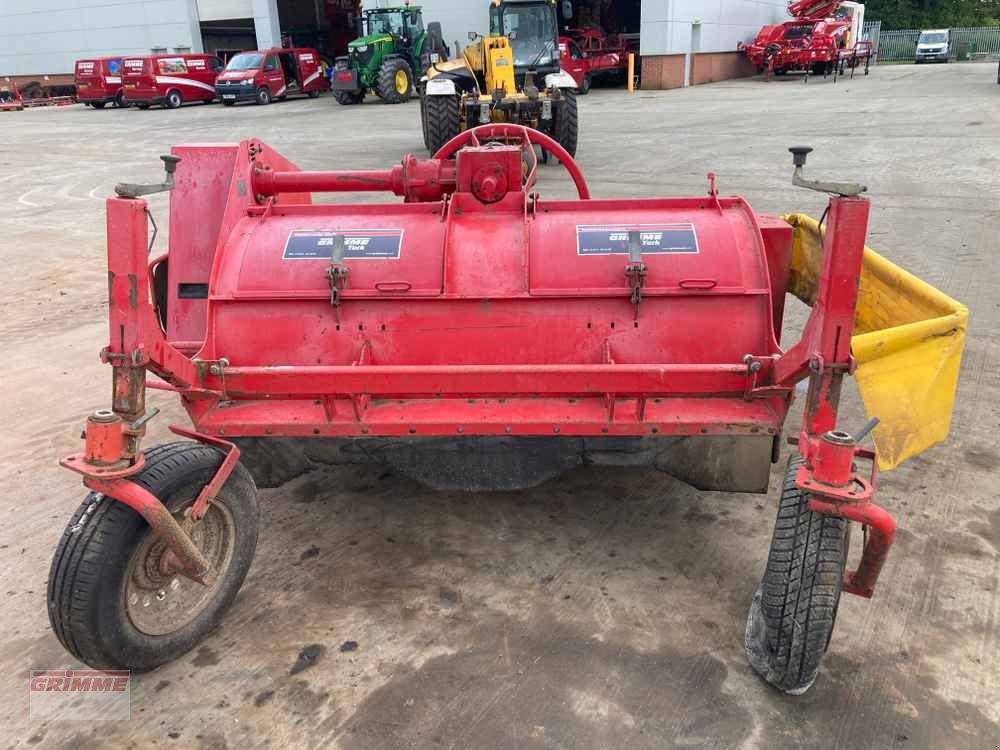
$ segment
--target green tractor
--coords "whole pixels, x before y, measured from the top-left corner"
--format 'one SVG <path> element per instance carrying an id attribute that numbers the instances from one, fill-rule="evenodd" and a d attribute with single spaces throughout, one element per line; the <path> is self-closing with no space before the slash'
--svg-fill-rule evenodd
<path id="1" fill-rule="evenodd" d="M 432 64 L 448 58 L 448 47 L 443 42 L 439 23 L 430 23 L 425 31 L 420 7 L 407 6 L 365 10 L 359 20 L 359 37 L 348 45 L 349 56 L 336 58 L 331 75 L 331 83 L 334 96 L 341 105 L 360 104 L 368 91 L 374 91 L 385 103 L 394 104 L 405 102 L 411 97 L 414 87 L 414 70 L 421 74 Z"/>

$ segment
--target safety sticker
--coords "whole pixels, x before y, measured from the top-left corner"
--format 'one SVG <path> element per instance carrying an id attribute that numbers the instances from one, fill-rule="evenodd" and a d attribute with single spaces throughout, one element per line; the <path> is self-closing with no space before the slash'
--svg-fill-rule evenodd
<path id="1" fill-rule="evenodd" d="M 344 246 L 343 259 L 384 259 L 393 260 L 400 258 L 403 230 L 399 229 L 380 230 L 336 231 L 292 230 L 289 234 L 283 253 L 283 260 L 314 259 L 330 260 L 338 238 L 343 238 Z"/>
<path id="2" fill-rule="evenodd" d="M 577 250 L 579 255 L 629 254 L 633 243 L 638 243 L 641 254 L 698 254 L 699 248 L 695 227 L 691 224 L 643 224 L 639 225 L 577 225 Z"/>

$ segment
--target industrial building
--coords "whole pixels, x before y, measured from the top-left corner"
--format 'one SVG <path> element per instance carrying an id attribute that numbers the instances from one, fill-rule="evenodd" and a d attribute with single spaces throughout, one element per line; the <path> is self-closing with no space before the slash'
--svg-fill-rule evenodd
<path id="1" fill-rule="evenodd" d="M 69 79 L 76 58 L 163 52 L 216 52 L 224 58 L 235 51 L 292 44 L 317 48 L 329 58 L 341 53 L 354 34 L 353 17 L 360 11 L 360 0 L 52 0 L 43 6 L 32 0 L 0 0 L 0 76 L 14 77 L 22 83 L 32 79 Z M 639 36 L 642 84 L 646 88 L 669 88 L 729 78 L 751 72 L 736 51 L 738 42 L 750 40 L 762 25 L 787 17 L 784 0 L 718 0 L 710 4 L 693 0 L 569 0 L 559 3 L 563 25 L 572 26 L 599 25 L 609 31 Z M 485 0 L 424 0 L 424 20 L 441 22 L 445 41 L 453 48 L 466 44 L 469 31 L 487 31 L 487 5 Z M 379 5 L 396 4 L 390 0 L 376 0 Z"/>

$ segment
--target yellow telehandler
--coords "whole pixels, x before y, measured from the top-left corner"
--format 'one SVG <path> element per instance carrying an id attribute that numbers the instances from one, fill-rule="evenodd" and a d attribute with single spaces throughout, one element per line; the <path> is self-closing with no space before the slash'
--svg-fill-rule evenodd
<path id="1" fill-rule="evenodd" d="M 490 123 L 510 123 L 530 126 L 551 136 L 572 156 L 577 152 L 578 118 L 574 78 L 560 68 L 556 0 L 490 0 L 490 35 L 485 37 L 470 31 L 470 43 L 456 59 L 432 64 L 426 72 L 419 87 L 423 133 L 426 146 L 432 155 L 452 138 L 468 128 Z"/>

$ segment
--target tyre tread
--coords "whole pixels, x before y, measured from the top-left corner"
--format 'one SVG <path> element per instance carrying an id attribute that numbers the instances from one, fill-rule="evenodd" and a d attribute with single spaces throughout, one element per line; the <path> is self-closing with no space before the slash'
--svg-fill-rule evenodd
<path id="1" fill-rule="evenodd" d="M 460 132 L 460 118 L 458 97 L 444 95 L 426 96 L 426 114 L 429 154 L 434 154 Z"/>
<path id="2" fill-rule="evenodd" d="M 813 512 L 808 508 L 809 496 L 796 486 L 795 476 L 803 461 L 799 456 L 790 459 L 783 485 L 771 546 L 759 594 L 755 598 L 750 617 L 752 622 L 757 606 L 764 625 L 762 642 L 751 643 L 749 623 L 747 650 L 755 669 L 770 683 L 783 691 L 795 694 L 805 691 L 815 679 L 830 639 L 840 598 L 846 553 L 846 535 L 847 523 L 844 519 Z M 766 667 L 758 662 L 761 652 L 765 653 Z"/>
<path id="3" fill-rule="evenodd" d="M 413 84 L 413 72 L 411 67 L 406 61 L 399 58 L 391 58 L 382 63 L 379 69 L 377 84 L 377 93 L 386 103 L 393 104 L 403 103 L 412 96 Z M 399 94 L 395 87 L 395 76 L 398 70 L 405 70 L 410 84 L 408 92 L 404 95 Z"/>
<path id="4" fill-rule="evenodd" d="M 571 156 L 575 158 L 577 150 L 579 125 L 577 94 L 567 89 L 561 92 L 566 101 L 555 127 L 555 138 Z"/>

